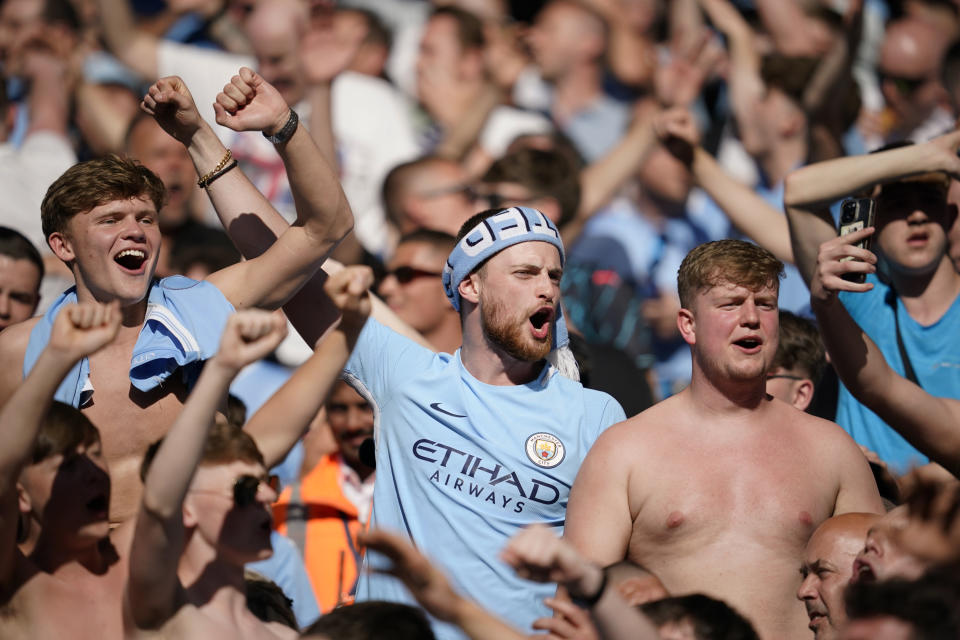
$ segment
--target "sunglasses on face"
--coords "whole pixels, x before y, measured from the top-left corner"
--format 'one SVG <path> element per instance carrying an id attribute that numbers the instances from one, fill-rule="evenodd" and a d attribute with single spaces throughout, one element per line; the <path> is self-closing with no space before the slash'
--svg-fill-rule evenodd
<path id="1" fill-rule="evenodd" d="M 276 492 L 279 486 L 279 479 L 277 475 L 272 475 L 266 480 L 250 475 L 241 475 L 235 481 L 233 486 L 232 497 L 236 507 L 241 508 L 255 503 L 261 483 L 265 483 Z M 226 497 L 218 491 L 208 490 L 193 490 L 200 493 L 209 493 Z"/>
<path id="2" fill-rule="evenodd" d="M 881 85 L 888 81 L 892 83 L 898 93 L 904 96 L 910 96 L 920 88 L 929 79 L 926 77 L 914 77 L 904 76 L 878 71 L 879 80 Z"/>
<path id="3" fill-rule="evenodd" d="M 400 284 L 407 284 L 420 277 L 441 277 L 442 273 L 423 270 L 408 266 L 401 266 L 386 272 L 384 276 L 394 276 Z"/>

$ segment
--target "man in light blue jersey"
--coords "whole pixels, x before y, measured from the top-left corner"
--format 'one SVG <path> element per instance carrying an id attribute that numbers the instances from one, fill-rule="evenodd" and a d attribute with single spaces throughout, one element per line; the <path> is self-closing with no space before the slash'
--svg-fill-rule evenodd
<path id="1" fill-rule="evenodd" d="M 458 591 L 526 631 L 535 619 L 550 614 L 542 599 L 554 594 L 555 586 L 524 581 L 497 558 L 501 548 L 513 534 L 531 523 L 544 523 L 562 532 L 569 490 L 587 450 L 605 428 L 625 418 L 622 408 L 608 395 L 587 389 L 561 372 L 576 378 L 576 368 L 566 346 L 566 329 L 559 306 L 559 284 L 565 255 L 556 226 L 535 209 L 516 207 L 479 213 L 465 224 L 444 269 L 443 282 L 447 296 L 461 315 L 463 345 L 455 354 L 437 354 L 393 332 L 373 320 L 368 322 L 344 371 L 347 378 L 376 408 L 377 475 L 372 526 L 402 531 L 449 573 Z M 364 573 L 358 588 L 358 599 L 414 602 L 401 583 L 388 575 Z M 439 638 L 463 637 L 454 627 L 434 622 Z M 367 560 L 374 569 L 390 566 L 382 556 L 371 553 Z"/>

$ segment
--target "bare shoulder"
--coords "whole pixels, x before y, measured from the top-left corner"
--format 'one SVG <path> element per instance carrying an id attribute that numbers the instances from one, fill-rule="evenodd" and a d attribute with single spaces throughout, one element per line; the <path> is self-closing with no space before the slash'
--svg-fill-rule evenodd
<path id="1" fill-rule="evenodd" d="M 24 357 L 31 332 L 41 317 L 36 317 L 11 326 L 0 332 L 0 361 L 3 365 L 0 369 L 0 406 L 4 403 L 19 385 L 23 378 L 22 374 Z"/>
<path id="2" fill-rule="evenodd" d="M 665 438 L 669 438 L 670 427 L 683 412 L 684 404 L 681 398 L 674 396 L 652 406 L 640 413 L 607 429 L 598 439 L 591 452 L 595 449 L 615 458 L 625 457 L 635 460 L 638 455 L 642 456 L 645 451 L 656 450 L 658 444 Z"/>

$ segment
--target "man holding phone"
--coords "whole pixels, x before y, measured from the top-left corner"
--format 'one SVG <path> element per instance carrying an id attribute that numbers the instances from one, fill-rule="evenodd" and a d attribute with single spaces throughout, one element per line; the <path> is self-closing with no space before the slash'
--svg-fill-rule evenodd
<path id="1" fill-rule="evenodd" d="M 784 198 L 790 225 L 792 244 L 797 265 L 809 285 L 818 268 L 817 255 L 821 244 L 837 236 L 828 207 L 844 196 L 867 193 L 876 201 L 876 227 L 872 247 L 879 258 L 878 265 L 863 261 L 852 263 L 845 271 L 866 275 L 865 282 L 838 294 L 840 301 L 897 372 L 937 396 L 960 398 L 960 342 L 956 338 L 960 320 L 960 278 L 948 255 L 947 233 L 957 214 L 945 199 L 950 178 L 960 176 L 960 160 L 957 156 L 960 131 L 954 131 L 926 143 L 899 147 L 864 156 L 846 157 L 804 167 L 788 175 Z M 898 472 L 927 460 L 920 453 L 889 426 L 841 386 L 836 420 L 861 444 L 873 450 Z M 834 259 L 860 255 L 852 244 L 842 243 Z"/>

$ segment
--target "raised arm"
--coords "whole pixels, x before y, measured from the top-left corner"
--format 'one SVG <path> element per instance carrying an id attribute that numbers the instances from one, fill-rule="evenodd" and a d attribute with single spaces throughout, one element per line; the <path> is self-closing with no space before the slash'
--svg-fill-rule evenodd
<path id="1" fill-rule="evenodd" d="M 729 176 L 714 158 L 699 145 L 699 135 L 692 115 L 685 109 L 672 109 L 661 114 L 655 121 L 655 129 L 660 142 L 679 159 L 689 165 L 696 181 L 721 208 L 735 227 L 759 245 L 771 251 L 780 260 L 793 263 L 793 255 L 786 217 L 751 189 Z"/>
<path id="2" fill-rule="evenodd" d="M 118 303 L 103 305 L 95 303 L 65 306 L 56 317 L 49 340 L 30 373 L 0 410 L 0 432 L 3 444 L 0 448 L 0 511 L 0 590 L 8 581 L 16 546 L 17 517 L 15 505 L 16 499 L 16 482 L 23 467 L 28 461 L 42 421 L 49 408 L 58 385 L 74 365 L 83 358 L 92 354 L 113 340 L 119 329 L 121 317 Z"/>
<path id="3" fill-rule="evenodd" d="M 227 170 L 207 186 L 207 191 L 226 228 L 242 253 L 250 259 L 211 275 L 210 279 L 236 307 L 257 306 L 275 308 L 286 302 L 312 276 L 331 250 L 352 228 L 352 214 L 335 175 L 305 128 L 298 124 L 289 139 L 276 145 L 287 169 L 298 213 L 296 222 L 288 227 L 279 215 L 240 172 Z M 225 149 L 208 124 L 199 117 L 188 90 L 178 78 L 164 78 L 152 87 L 144 100 L 144 106 L 168 132 L 185 144 L 201 176 L 231 166 Z M 215 109 L 219 123 L 236 130 L 256 130 L 271 135 L 279 133 L 290 121 L 292 112 L 275 89 L 250 69 L 242 68 L 219 95 Z M 245 225 L 245 214 L 254 213 L 253 225 Z M 253 229 L 254 234 L 244 233 L 245 228 Z"/>
<path id="4" fill-rule="evenodd" d="M 97 0 L 99 22 L 104 40 L 111 53 L 126 65 L 148 80 L 154 80 L 158 74 L 158 37 L 138 27 L 135 20 L 131 3 L 126 0 Z"/>
<path id="5" fill-rule="evenodd" d="M 264 457 L 266 467 L 271 468 L 281 461 L 305 431 L 324 403 L 329 392 L 343 368 L 370 313 L 371 305 L 369 287 L 373 281 L 372 271 L 367 267 L 356 266 L 345 268 L 329 278 L 325 286 L 325 292 L 341 312 L 341 322 L 321 342 L 313 354 L 291 377 L 254 415 L 244 427 L 255 441 Z"/>
<path id="6" fill-rule="evenodd" d="M 376 529 L 360 534 L 359 540 L 361 544 L 388 557 L 394 564 L 387 572 L 403 582 L 420 605 L 432 616 L 460 627 L 471 640 L 523 640 L 527 637 L 474 602 L 462 596 L 455 591 L 441 570 L 436 567 L 407 540 L 389 532 Z"/>
<path id="7" fill-rule="evenodd" d="M 954 476 L 960 476 L 960 404 L 957 400 L 933 396 L 892 369 L 877 346 L 852 319 L 836 295 L 838 291 L 862 292 L 873 288 L 870 283 L 859 284 L 841 279 L 844 273 L 873 271 L 876 258 L 871 252 L 852 245 L 873 233 L 872 227 L 841 237 L 835 238 L 821 245 L 817 267 L 811 285 L 811 305 L 818 319 L 823 340 L 839 377 L 856 398 L 880 417 L 920 451 L 949 470 Z M 859 261 L 840 261 L 847 256 L 854 256 Z"/>
<path id="8" fill-rule="evenodd" d="M 157 451 L 146 475 L 130 553 L 129 576 L 126 588 L 126 606 L 137 628 L 156 629 L 171 617 L 181 603 L 182 589 L 177 577 L 177 569 L 184 542 L 184 529 L 182 505 L 201 457 L 208 433 L 218 407 L 225 396 L 230 383 L 242 367 L 267 355 L 279 344 L 286 332 L 285 322 L 278 315 L 259 310 L 247 310 L 236 313 L 228 319 L 217 354 L 207 362 L 185 405 Z"/>
<path id="9" fill-rule="evenodd" d="M 604 570 L 597 564 L 586 559 L 567 542 L 559 538 L 546 526 L 534 525 L 525 529 L 512 538 L 501 553 L 501 559 L 514 568 L 519 576 L 541 582 L 555 582 L 564 587 L 574 600 L 582 602 L 589 608 L 591 617 L 604 640 L 655 640 L 660 637 L 658 631 L 644 615 L 626 603 L 615 588 L 608 588 Z"/>
<path id="10" fill-rule="evenodd" d="M 956 157 L 960 141 L 960 131 L 953 131 L 926 143 L 907 146 L 878 153 L 840 158 L 806 166 L 788 174 L 785 184 L 784 202 L 788 218 L 795 261 L 800 272 L 809 287 L 817 266 L 817 257 L 820 245 L 836 236 L 832 218 L 828 208 L 835 201 L 876 184 L 923 173 L 939 171 L 955 176 L 960 172 L 960 158 Z"/>

